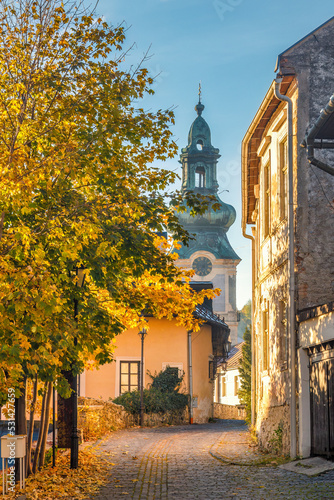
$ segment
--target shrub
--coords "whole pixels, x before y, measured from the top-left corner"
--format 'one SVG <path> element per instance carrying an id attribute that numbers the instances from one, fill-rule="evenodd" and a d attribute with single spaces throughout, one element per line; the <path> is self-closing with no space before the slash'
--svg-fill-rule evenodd
<path id="1" fill-rule="evenodd" d="M 182 382 L 184 377 L 184 372 L 180 377 L 178 372 L 178 368 L 167 366 L 165 370 L 160 371 L 157 375 L 156 371 L 153 376 L 148 370 L 148 374 L 152 380 L 151 388 L 158 389 L 166 393 L 170 393 L 174 391 L 179 391 Z"/>
<path id="2" fill-rule="evenodd" d="M 182 382 L 184 374 L 180 377 L 177 369 L 167 367 L 166 370 L 162 371 L 157 374 L 152 375 L 148 372 L 149 375 L 152 379 L 152 383 L 150 388 L 143 391 L 143 400 L 145 409 L 145 413 L 155 413 L 178 412 L 184 410 L 188 404 L 189 400 L 189 395 L 179 392 L 180 386 Z M 140 414 L 140 391 L 131 391 L 123 394 L 112 401 L 115 403 L 121 405 L 132 414 Z"/>
<path id="3" fill-rule="evenodd" d="M 139 414 L 140 412 L 140 392 L 138 391 L 131 391 L 133 392 L 128 392 L 124 393 L 112 401 L 115 403 L 123 406 L 125 410 L 132 414 Z"/>

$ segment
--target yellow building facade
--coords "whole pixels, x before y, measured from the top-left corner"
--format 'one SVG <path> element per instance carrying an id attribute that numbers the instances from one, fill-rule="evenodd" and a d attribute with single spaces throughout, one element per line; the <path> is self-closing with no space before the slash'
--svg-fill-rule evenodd
<path id="1" fill-rule="evenodd" d="M 154 374 L 164 370 L 168 366 L 178 368 L 179 374 L 184 373 L 183 385 L 180 390 L 187 394 L 192 394 L 191 405 L 193 423 L 203 423 L 213 416 L 213 390 L 212 371 L 210 367 L 228 339 L 229 329 L 219 318 L 208 311 L 206 321 L 197 333 L 189 332 L 183 327 L 177 325 L 175 320 L 147 318 L 148 322 L 148 332 L 144 340 L 144 387 L 148 388 L 152 380 L 148 373 Z M 100 398 L 104 400 L 114 399 L 122 393 L 133 390 L 138 390 L 140 385 L 141 337 L 138 330 L 132 329 L 117 336 L 113 362 L 93 371 L 87 371 L 81 376 L 80 387 L 80 395 L 85 397 Z"/>

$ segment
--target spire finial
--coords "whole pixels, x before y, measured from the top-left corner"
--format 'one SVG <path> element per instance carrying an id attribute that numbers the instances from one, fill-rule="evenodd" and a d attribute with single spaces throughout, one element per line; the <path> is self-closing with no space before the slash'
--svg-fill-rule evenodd
<path id="1" fill-rule="evenodd" d="M 199 100 L 198 104 L 195 106 L 195 110 L 197 111 L 198 116 L 201 116 L 203 109 L 204 111 L 204 106 L 201 102 L 201 80 L 199 83 L 199 88 L 198 92 Z"/>

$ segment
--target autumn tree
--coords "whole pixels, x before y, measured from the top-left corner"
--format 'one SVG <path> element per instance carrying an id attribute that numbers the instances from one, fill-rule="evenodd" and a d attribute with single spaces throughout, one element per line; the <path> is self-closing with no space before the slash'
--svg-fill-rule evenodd
<path id="1" fill-rule="evenodd" d="M 79 4 L 47 0 L 0 0 L 0 337 L 0 396 L 4 404 L 8 386 L 20 387 L 27 378 L 44 383 L 49 392 L 50 382 L 54 383 L 60 394 L 69 396 L 70 390 L 63 371 L 82 372 L 86 364 L 104 364 L 112 359 L 114 336 L 139 323 L 141 311 L 150 304 L 152 314 L 158 317 L 178 314 L 179 320 L 189 328 L 198 326 L 192 315 L 195 303 L 202 300 L 201 296 L 195 298 L 183 274 L 174 264 L 174 258 L 157 235 L 166 228 L 185 244 L 189 237 L 179 225 L 175 209 L 179 202 L 176 197 L 173 207 L 166 203 L 165 189 L 175 181 L 175 173 L 154 166 L 153 162 L 173 157 L 177 151 L 169 127 L 175 120 L 171 110 L 145 111 L 139 101 L 152 92 L 152 79 L 142 64 L 130 69 L 126 68 L 125 31 L 123 26 L 112 26 Z M 73 269 L 85 267 L 86 284 L 84 288 L 78 288 Z M 73 301 L 79 302 L 78 323 L 73 320 Z"/>
<path id="2" fill-rule="evenodd" d="M 242 356 L 240 364 L 239 370 L 241 385 L 238 394 L 240 401 L 245 405 L 246 411 L 246 420 L 249 425 L 251 422 L 251 366 L 252 362 L 251 339 L 251 331 L 249 326 L 247 326 L 243 335 L 244 343 L 242 347 Z"/>
<path id="3" fill-rule="evenodd" d="M 249 299 L 244 305 L 240 311 L 239 310 L 239 315 L 240 319 L 238 323 L 238 337 L 242 338 L 246 328 L 248 327 L 250 328 L 252 320 L 251 313 L 252 308 L 251 304 L 251 300 Z"/>

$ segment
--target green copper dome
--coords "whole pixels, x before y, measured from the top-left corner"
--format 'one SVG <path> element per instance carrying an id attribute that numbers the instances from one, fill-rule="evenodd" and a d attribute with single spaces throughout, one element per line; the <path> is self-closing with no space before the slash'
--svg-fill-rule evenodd
<path id="1" fill-rule="evenodd" d="M 220 208 L 216 211 L 210 207 L 203 215 L 191 216 L 189 206 L 186 211 L 178 215 L 180 222 L 185 229 L 197 237 L 191 241 L 187 247 L 183 246 L 178 252 L 180 258 L 188 258 L 195 252 L 201 250 L 210 251 L 218 259 L 228 259 L 239 260 L 238 256 L 234 251 L 227 238 L 226 233 L 231 225 L 235 222 L 236 212 L 233 206 L 225 203 L 218 197 L 217 162 L 220 157 L 218 148 L 214 148 L 211 143 L 211 132 L 209 126 L 202 116 L 204 105 L 199 101 L 195 108 L 198 115 L 190 127 L 187 146 L 181 150 L 180 161 L 182 165 L 182 191 L 185 197 L 186 193 L 190 191 L 204 195 L 215 195 L 215 203 L 220 203 Z"/>
<path id="2" fill-rule="evenodd" d="M 207 123 L 201 115 L 204 109 L 204 105 L 200 102 L 194 107 L 198 114 L 198 117 L 194 121 L 190 128 L 188 136 L 188 146 L 181 151 L 184 152 L 203 150 L 203 149 L 208 151 L 212 149 L 211 140 L 211 132 L 209 127 Z M 211 152 L 216 152 L 215 150 Z"/>

